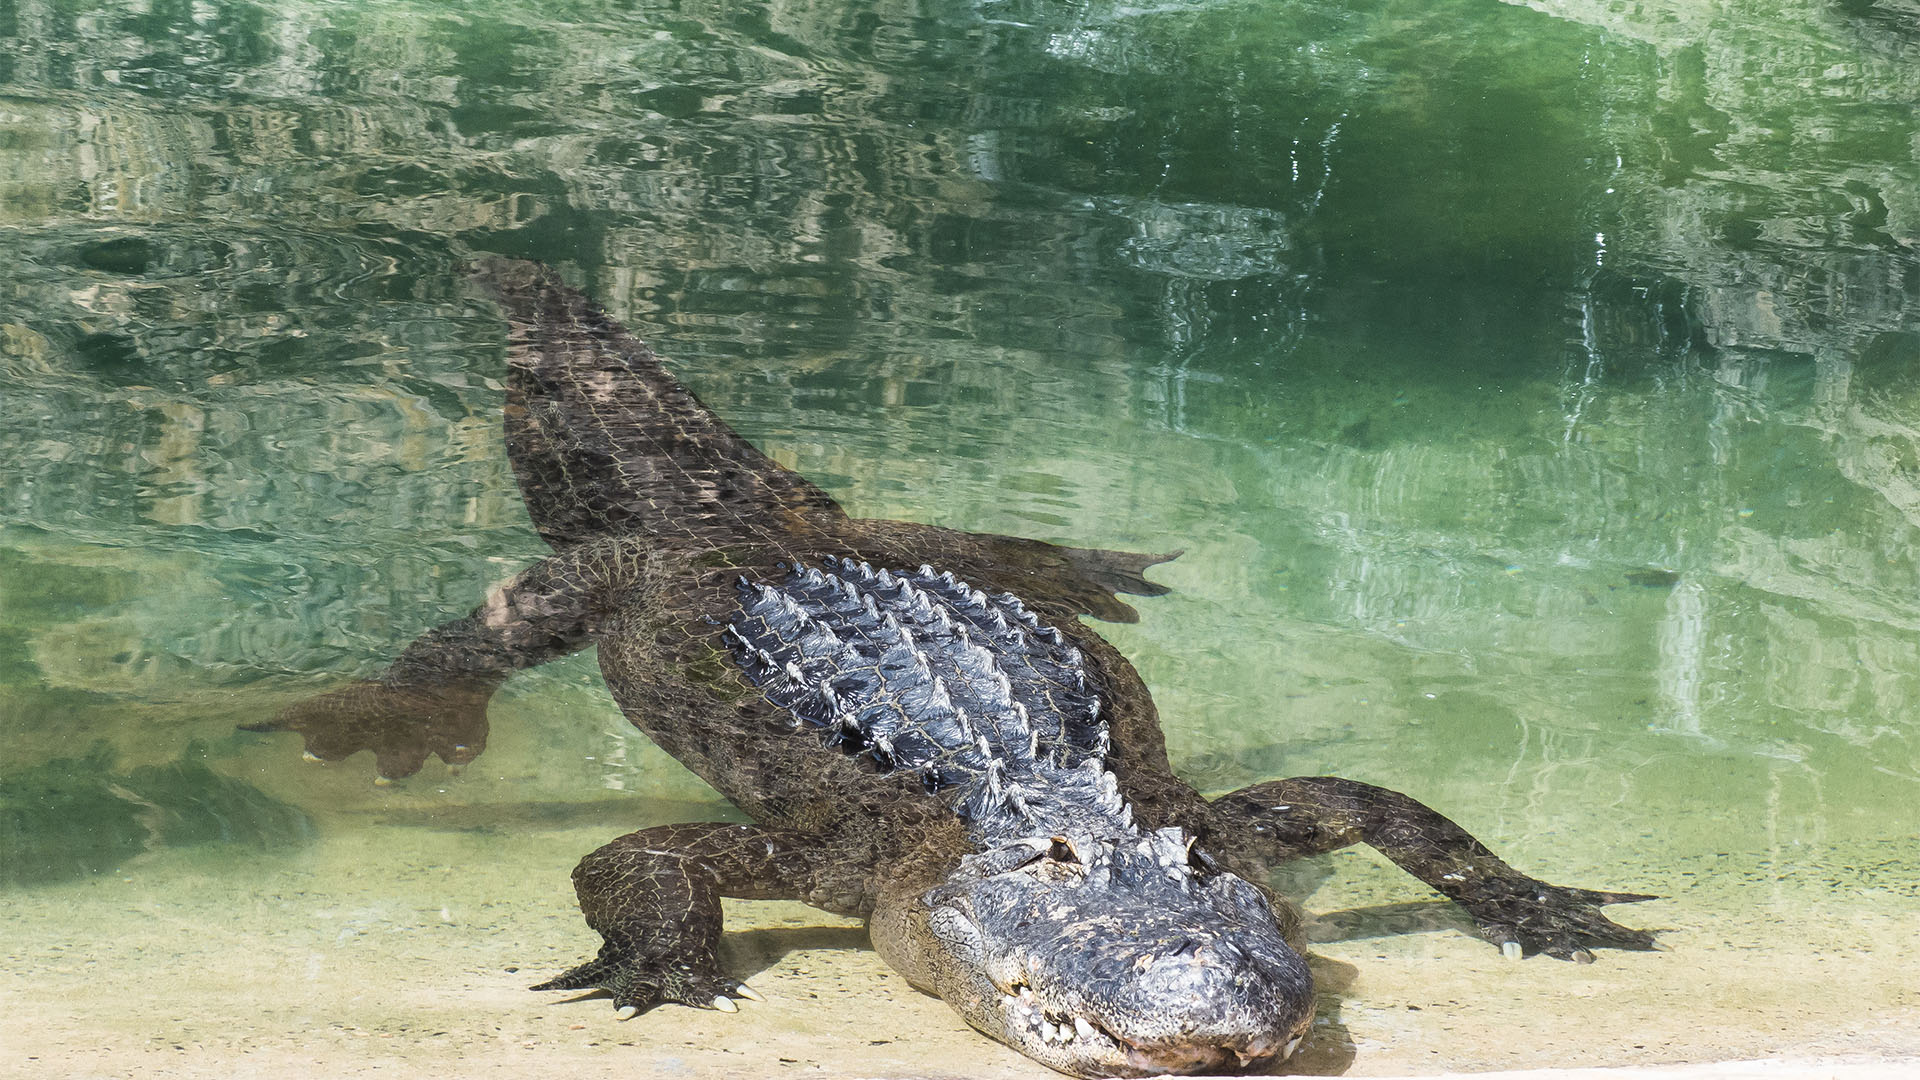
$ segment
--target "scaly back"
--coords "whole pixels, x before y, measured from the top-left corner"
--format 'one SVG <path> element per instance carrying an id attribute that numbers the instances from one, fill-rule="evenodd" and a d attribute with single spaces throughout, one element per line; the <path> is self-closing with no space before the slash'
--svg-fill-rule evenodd
<path id="1" fill-rule="evenodd" d="M 999 836 L 1077 829 L 1132 831 L 1105 765 L 1110 732 L 1079 650 L 1009 593 L 988 594 L 929 566 L 897 572 L 828 556 L 820 567 L 802 566 L 778 582 L 739 581 L 741 607 L 724 634 L 736 662 L 770 702 L 790 714 L 795 729 L 815 728 L 831 742 L 871 755 L 883 768 L 917 773 L 930 792 L 959 786 L 954 808 L 982 835 Z"/>

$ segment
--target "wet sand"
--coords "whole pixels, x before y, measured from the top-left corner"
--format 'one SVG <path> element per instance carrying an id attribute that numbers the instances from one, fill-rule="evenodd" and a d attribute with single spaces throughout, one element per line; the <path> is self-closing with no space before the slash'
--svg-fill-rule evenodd
<path id="1" fill-rule="evenodd" d="M 597 942 L 579 921 L 566 877 L 574 860 L 611 835 L 603 823 L 455 830 L 391 823 L 345 827 L 333 822 L 305 849 L 258 857 L 167 850 L 139 858 L 115 875 L 0 894 L 6 968 L 0 976 L 0 1070 L 16 1075 L 185 1077 L 370 1076 L 768 1077 L 798 1075 L 894 1077 L 1043 1077 L 1055 1075 L 969 1030 L 939 1001 L 914 992 L 867 948 L 859 925 L 789 903 L 729 902 L 729 963 L 768 999 L 732 1015 L 669 1006 L 623 1023 L 601 999 L 523 989 L 589 954 Z M 1607 1077 L 1872 1080 L 1920 1074 L 1920 992 L 1910 960 L 1920 948 L 1920 905 L 1909 892 L 1835 878 L 1832 865 L 1795 881 L 1831 901 L 1771 895 L 1735 874 L 1710 875 L 1668 899 L 1617 910 L 1622 921 L 1667 928 L 1668 953 L 1604 953 L 1595 965 L 1508 959 L 1462 931 L 1448 909 L 1370 854 L 1335 855 L 1327 878 L 1311 867 L 1302 882 L 1321 997 L 1319 1025 L 1294 1067 L 1301 1074 L 1383 1077 L 1521 1070 L 1530 1078 L 1602 1075 Z"/>

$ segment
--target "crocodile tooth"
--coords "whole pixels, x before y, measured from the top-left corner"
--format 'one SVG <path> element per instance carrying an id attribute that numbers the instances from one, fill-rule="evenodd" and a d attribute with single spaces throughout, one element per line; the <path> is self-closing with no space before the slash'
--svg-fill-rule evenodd
<path id="1" fill-rule="evenodd" d="M 1091 1040 L 1095 1035 L 1095 1029 L 1084 1018 L 1076 1016 L 1072 1019 L 1075 1033 L 1080 1039 Z"/>

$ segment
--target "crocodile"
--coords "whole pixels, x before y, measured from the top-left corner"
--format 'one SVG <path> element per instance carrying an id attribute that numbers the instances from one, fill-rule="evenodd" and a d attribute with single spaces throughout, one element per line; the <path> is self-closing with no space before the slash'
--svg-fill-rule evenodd
<path id="1" fill-rule="evenodd" d="M 943 998 L 974 1028 L 1065 1074 L 1092 1076 L 1260 1070 L 1285 1061 L 1308 1035 L 1316 1002 L 1296 909 L 1268 888 L 1269 870 L 1285 861 L 1365 842 L 1466 910 L 1479 934 L 1508 952 L 1590 961 L 1594 947 L 1656 948 L 1652 934 L 1612 923 L 1600 906 L 1650 897 L 1550 885 L 1515 870 L 1452 821 L 1403 793 L 1326 775 L 1268 781 L 1209 799 L 1174 775 L 1148 689 L 1130 664 L 1083 620 L 1134 621 L 1123 595 L 1164 594 L 1143 572 L 1164 558 L 850 516 L 825 492 L 747 443 L 678 382 L 649 348 L 548 266 L 489 257 L 472 268 L 475 295 L 508 323 L 505 443 L 533 524 L 553 553 L 495 590 L 473 612 L 420 636 L 378 677 L 307 698 L 255 729 L 299 732 L 310 760 L 333 761 L 370 749 L 382 781 L 413 775 L 431 755 L 462 766 L 485 748 L 488 699 L 511 673 L 590 646 L 624 716 L 751 819 L 642 828 L 585 855 L 571 875 L 587 925 L 604 939 L 596 956 L 533 989 L 604 991 L 626 1017 L 667 1002 L 728 1011 L 758 996 L 718 962 L 722 897 L 789 899 L 866 920 L 875 949 L 915 987 Z"/>

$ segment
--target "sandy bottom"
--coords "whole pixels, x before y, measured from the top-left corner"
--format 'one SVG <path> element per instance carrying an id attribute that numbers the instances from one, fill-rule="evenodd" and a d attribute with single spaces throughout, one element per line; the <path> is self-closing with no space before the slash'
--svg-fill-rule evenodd
<path id="1" fill-rule="evenodd" d="M 768 998 L 733 1015 L 673 1007 L 621 1022 L 603 999 L 523 989 L 587 955 L 597 942 L 577 919 L 567 875 L 576 857 L 631 825 L 574 821 L 553 828 L 324 822 L 318 841 L 295 852 L 252 857 L 176 850 L 147 854 L 112 876 L 0 894 L 5 964 L 0 976 L 0 1068 L 15 1074 L 124 1077 L 393 1076 L 740 1077 L 744 1076 L 1039 1077 L 1054 1075 L 964 1027 L 943 1003 L 913 991 L 869 950 L 859 926 L 791 903 L 731 902 L 730 964 Z M 1620 910 L 1623 921 L 1665 928 L 1670 952 L 1604 955 L 1593 965 L 1505 960 L 1390 866 L 1365 853 L 1342 853 L 1292 879 L 1309 910 L 1322 1019 L 1293 1069 L 1306 1074 L 1372 1076 L 1633 1066 L 1632 1076 L 1864 1079 L 1920 1075 L 1920 909 L 1909 865 L 1874 847 L 1845 866 L 1757 885 L 1750 875 L 1672 870 L 1667 899 Z M 1891 871 L 1902 887 L 1874 885 Z"/>

